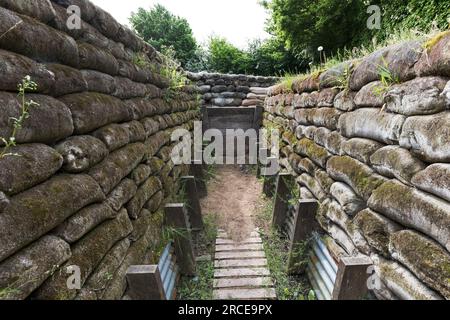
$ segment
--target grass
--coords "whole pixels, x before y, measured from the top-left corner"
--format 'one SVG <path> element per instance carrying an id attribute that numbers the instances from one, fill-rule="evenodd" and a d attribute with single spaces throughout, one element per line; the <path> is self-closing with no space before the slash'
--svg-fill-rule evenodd
<path id="1" fill-rule="evenodd" d="M 257 214 L 256 221 L 261 233 L 269 269 L 273 278 L 277 295 L 279 300 L 315 300 L 315 296 L 306 276 L 290 276 L 287 272 L 287 267 L 289 255 L 288 251 L 289 245 L 289 241 L 281 236 L 278 231 L 274 230 L 271 225 L 273 205 L 271 200 L 266 198 L 260 199 L 263 203 L 262 210 Z"/>

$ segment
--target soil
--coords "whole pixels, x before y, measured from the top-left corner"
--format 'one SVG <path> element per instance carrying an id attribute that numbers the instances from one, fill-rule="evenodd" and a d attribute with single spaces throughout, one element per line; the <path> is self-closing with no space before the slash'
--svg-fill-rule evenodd
<path id="1" fill-rule="evenodd" d="M 261 204 L 262 185 L 255 175 L 247 172 L 238 166 L 221 166 L 216 169 L 215 177 L 210 182 L 208 186 L 208 196 L 201 200 L 202 210 L 204 214 L 211 214 L 216 216 L 218 228 L 225 230 L 234 241 L 241 241 L 249 237 L 251 233 L 256 227 L 255 222 L 258 211 Z"/>

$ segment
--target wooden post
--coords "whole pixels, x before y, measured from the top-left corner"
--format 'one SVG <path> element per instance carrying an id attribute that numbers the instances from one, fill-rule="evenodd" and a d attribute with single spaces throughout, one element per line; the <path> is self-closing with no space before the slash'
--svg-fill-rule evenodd
<path id="1" fill-rule="evenodd" d="M 207 188 L 205 180 L 204 169 L 203 164 L 200 162 L 202 161 L 196 162 L 195 161 L 191 164 L 190 169 L 190 175 L 195 177 L 197 190 L 198 194 L 200 198 L 203 198 L 207 196 Z"/>
<path id="2" fill-rule="evenodd" d="M 258 179 L 262 177 L 261 170 L 262 172 L 262 165 L 264 165 L 267 163 L 268 163 L 269 154 L 269 150 L 266 148 L 261 148 L 262 144 L 260 141 L 257 145 L 258 145 L 258 151 L 259 159 L 257 167 L 257 177 Z"/>
<path id="3" fill-rule="evenodd" d="M 301 249 L 308 250 L 304 247 L 311 238 L 313 233 L 317 228 L 316 213 L 320 204 L 315 200 L 300 200 L 298 208 L 295 214 L 294 225 L 294 231 L 290 243 L 288 266 L 288 272 L 291 274 L 303 274 L 306 269 L 306 265 L 300 265 L 305 260 L 303 256 L 299 256 L 299 250 Z"/>
<path id="4" fill-rule="evenodd" d="M 169 204 L 165 206 L 165 225 L 174 229 L 174 244 L 175 252 L 180 269 L 180 273 L 187 276 L 195 276 L 196 270 L 194 250 L 193 249 L 192 236 L 189 225 L 186 208 L 185 208 L 184 204 Z"/>
<path id="5" fill-rule="evenodd" d="M 256 106 L 255 109 L 255 111 L 253 123 L 253 127 L 259 134 L 259 129 L 261 128 L 263 120 L 264 108 L 260 106 Z"/>
<path id="6" fill-rule="evenodd" d="M 334 300 L 360 300 L 365 298 L 368 293 L 368 287 L 367 282 L 369 277 L 368 268 L 373 264 L 370 258 L 365 256 L 358 257 L 342 257 L 339 262 L 337 275 L 332 298 Z"/>
<path id="7" fill-rule="evenodd" d="M 293 179 L 290 174 L 282 173 L 278 175 L 276 190 L 274 206 L 273 211 L 273 219 L 272 223 L 275 228 L 281 230 L 284 225 L 286 218 L 288 207 L 288 196 L 291 192 L 288 185 L 288 181 Z"/>
<path id="8" fill-rule="evenodd" d="M 166 296 L 164 290 L 158 265 L 135 265 L 129 267 L 127 271 L 126 276 L 128 287 L 127 296 L 132 300 L 166 300 Z"/>
<path id="9" fill-rule="evenodd" d="M 196 182 L 195 177 L 191 176 L 181 177 L 181 180 L 187 200 L 187 212 L 188 210 L 192 230 L 197 231 L 202 230 L 204 226 L 201 208 L 199 198 L 197 191 Z"/>
<path id="10" fill-rule="evenodd" d="M 264 195 L 265 195 L 271 199 L 274 195 L 275 189 L 274 185 L 276 180 L 277 175 L 268 175 L 266 172 L 266 168 L 263 167 L 261 170 L 261 173 L 264 178 L 263 191 Z M 267 160 L 267 165 L 271 166 L 270 165 L 279 160 L 275 157 L 269 157 Z"/>

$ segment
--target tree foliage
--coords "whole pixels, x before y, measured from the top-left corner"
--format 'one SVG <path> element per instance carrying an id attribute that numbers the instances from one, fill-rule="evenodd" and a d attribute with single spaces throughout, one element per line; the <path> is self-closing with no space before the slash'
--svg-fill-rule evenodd
<path id="1" fill-rule="evenodd" d="M 182 66 L 186 66 L 190 61 L 196 58 L 197 44 L 190 26 L 186 19 L 176 16 L 167 10 L 164 6 L 157 4 L 149 10 L 139 8 L 137 12 L 132 14 L 130 21 L 133 27 L 140 36 L 152 45 L 159 51 L 163 51 L 167 48 L 172 47 L 176 54 L 175 56 Z"/>

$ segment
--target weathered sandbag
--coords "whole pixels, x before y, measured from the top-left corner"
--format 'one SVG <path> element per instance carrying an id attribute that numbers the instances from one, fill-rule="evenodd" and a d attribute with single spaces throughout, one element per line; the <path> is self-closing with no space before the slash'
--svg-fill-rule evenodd
<path id="1" fill-rule="evenodd" d="M 137 185 L 133 180 L 125 178 L 121 181 L 107 196 L 105 203 L 106 204 L 116 211 L 119 211 L 135 194 L 137 190 Z"/>
<path id="2" fill-rule="evenodd" d="M 121 127 L 122 126 L 128 130 L 129 134 L 130 143 L 139 142 L 143 142 L 146 140 L 147 136 L 144 126 L 138 121 L 132 121 L 125 123 L 121 124 Z"/>
<path id="3" fill-rule="evenodd" d="M 383 144 L 372 140 L 360 138 L 353 138 L 343 142 L 342 147 L 343 151 L 349 156 L 367 164 L 370 164 L 370 156 L 374 153 L 379 149 L 383 147 Z"/>
<path id="4" fill-rule="evenodd" d="M 80 70 L 87 84 L 87 90 L 89 91 L 101 93 L 110 95 L 115 92 L 116 88 L 115 78 L 108 74 L 93 70 Z"/>
<path id="5" fill-rule="evenodd" d="M 153 218 L 154 218 L 152 213 L 148 210 L 146 209 L 142 209 L 137 220 L 132 220 L 133 230 L 132 234 L 128 238 L 133 242 L 138 240 L 143 237 L 149 228 L 149 227 L 152 223 Z"/>
<path id="6" fill-rule="evenodd" d="M 326 191 L 329 195 L 331 187 L 335 181 L 328 175 L 326 171 L 318 169 L 318 170 L 315 171 L 314 177 L 325 192 Z"/>
<path id="7" fill-rule="evenodd" d="M 442 297 L 421 282 L 409 271 L 399 264 L 390 260 L 387 260 L 377 256 L 372 256 L 372 260 L 374 261 L 375 270 L 377 274 L 390 290 L 398 297 L 403 300 L 442 300 Z"/>
<path id="8" fill-rule="evenodd" d="M 396 178 L 407 185 L 411 185 L 411 180 L 414 175 L 425 168 L 425 164 L 413 156 L 409 151 L 398 146 L 386 146 L 376 151 L 370 158 L 371 166 L 379 173 L 390 178 Z"/>
<path id="9" fill-rule="evenodd" d="M 440 34 L 430 41 L 431 45 L 429 48 L 425 49 L 419 61 L 415 66 L 415 70 L 419 76 L 431 75 L 450 76 L 450 32 L 446 31 L 446 32 Z"/>
<path id="10" fill-rule="evenodd" d="M 306 78 L 300 77 L 302 78 L 296 79 L 294 80 L 292 84 L 292 90 L 296 93 L 311 92 L 320 90 L 319 89 L 319 85 L 320 81 L 319 78 L 320 74 L 315 74 L 313 75 L 307 76 Z"/>
<path id="11" fill-rule="evenodd" d="M 43 23 L 47 23 L 55 18 L 55 12 L 50 1 L 48 0 L 35 1 L 23 0 L 0 0 L 0 6 L 2 7 L 33 18 L 42 22 Z"/>
<path id="12" fill-rule="evenodd" d="M 321 147 L 316 144 L 310 139 L 304 138 L 297 143 L 294 148 L 295 152 L 310 159 L 315 163 L 325 169 L 327 162 L 331 155 L 325 148 Z"/>
<path id="13" fill-rule="evenodd" d="M 355 214 L 359 212 L 366 207 L 366 203 L 358 196 L 354 192 L 350 187 L 343 183 L 337 182 L 332 185 L 330 191 L 331 195 L 336 199 L 341 206 L 344 211 L 350 216 L 354 216 Z"/>
<path id="14" fill-rule="evenodd" d="M 406 149 L 410 149 L 413 154 L 425 161 L 430 162 L 450 162 L 450 126 L 448 125 L 450 122 L 450 111 L 428 116 L 416 116 L 410 117 L 405 121 L 400 139 L 400 145 Z"/>
<path id="15" fill-rule="evenodd" d="M 361 233 L 355 226 L 339 204 L 335 201 L 331 201 L 328 207 L 326 214 L 327 218 L 329 219 L 343 230 L 349 237 L 353 243 L 356 248 L 362 253 L 369 256 L 371 250 L 366 240 Z"/>
<path id="16" fill-rule="evenodd" d="M 376 173 L 368 166 L 348 156 L 335 156 L 330 158 L 327 164 L 327 171 L 334 180 L 343 182 L 352 187 L 355 192 L 366 201 L 370 198 L 371 194 L 375 190 L 387 180 Z"/>
<path id="17" fill-rule="evenodd" d="M 102 49 L 96 47 L 87 43 L 81 42 L 83 43 L 78 43 L 79 59 L 79 69 L 88 69 L 95 70 L 114 76 L 118 74 L 119 65 L 117 61 L 113 55 L 106 51 Z"/>
<path id="18" fill-rule="evenodd" d="M 132 230 L 132 226 L 125 209 L 115 219 L 107 221 L 78 241 L 72 248 L 72 257 L 60 268 L 60 272 L 55 273 L 45 281 L 43 285 L 39 288 L 32 295 L 34 299 L 43 300 L 70 300 L 76 297 L 77 290 L 69 289 L 67 285 L 67 268 L 74 265 L 79 267 L 81 272 L 81 284 L 83 285 L 89 276 L 95 269 L 107 253 L 113 246 L 118 241 L 130 234 Z"/>
<path id="19" fill-rule="evenodd" d="M 75 130 L 74 134 L 85 134 L 108 124 L 129 121 L 131 117 L 127 109 L 121 100 L 113 97 L 98 93 L 88 92 L 83 93 L 67 95 L 59 98 L 61 101 L 65 103 L 72 113 Z"/>
<path id="20" fill-rule="evenodd" d="M 107 285 L 111 280 L 111 276 L 104 276 L 107 275 L 113 275 L 117 270 L 120 266 L 124 259 L 126 255 L 131 243 L 129 239 L 125 238 L 117 243 L 112 248 L 105 256 L 95 270 L 90 276 L 85 283 L 83 289 L 95 292 L 95 299 L 97 300 L 104 290 Z"/>
<path id="21" fill-rule="evenodd" d="M 355 247 L 355 245 L 352 240 L 346 232 L 340 227 L 333 223 L 329 223 L 329 224 L 326 229 L 326 230 L 329 234 L 347 253 L 347 255 L 354 256 L 361 255 L 360 251 Z"/>
<path id="22" fill-rule="evenodd" d="M 50 144 L 72 135 L 74 128 L 70 109 L 60 101 L 45 95 L 27 94 L 26 101 L 34 101 L 39 105 L 34 105 L 29 108 L 29 116 L 24 122 L 21 129 L 17 131 L 16 140 L 17 143 L 32 143 L 37 142 Z M 7 138 L 11 137 L 13 129 L 12 117 L 19 118 L 22 111 L 21 99 L 17 95 L 12 93 L 0 92 L 0 104 L 2 111 L 0 114 L 0 136 Z"/>
<path id="23" fill-rule="evenodd" d="M 331 133 L 331 130 L 328 129 L 324 127 L 321 127 L 316 130 L 313 138 L 314 142 L 319 145 L 325 147 L 327 138 Z"/>
<path id="24" fill-rule="evenodd" d="M 167 137 L 165 133 L 161 131 L 149 137 L 145 142 L 145 158 L 148 159 L 156 155 L 161 148 L 166 142 L 167 141 Z"/>
<path id="25" fill-rule="evenodd" d="M 26 190 L 46 180 L 58 171 L 61 167 L 63 163 L 63 159 L 61 155 L 53 149 L 43 144 L 27 144 L 14 147 L 8 150 L 13 155 L 0 158 L 0 190 L 9 195 L 13 195 Z"/>
<path id="26" fill-rule="evenodd" d="M 130 134 L 126 127 L 118 124 L 111 124 L 96 130 L 92 134 L 92 135 L 103 142 L 107 147 L 110 152 L 112 152 L 126 145 L 130 142 Z"/>
<path id="27" fill-rule="evenodd" d="M 320 91 L 318 96 L 317 103 L 317 107 L 333 107 L 335 96 L 341 91 L 337 88 L 327 88 Z"/>
<path id="28" fill-rule="evenodd" d="M 79 64 L 78 52 L 78 48 L 74 39 L 61 32 L 56 30 L 29 17 L 17 14 L 4 8 L 0 7 L 0 21 L 2 21 L 0 28 L 0 47 L 7 50 L 21 54 L 40 62 L 56 62 L 77 68 Z"/>
<path id="29" fill-rule="evenodd" d="M 63 170 L 72 173 L 79 173 L 89 169 L 104 159 L 108 154 L 108 150 L 102 142 L 96 138 L 91 136 L 74 136 L 66 139 L 55 146 L 55 148 L 63 157 L 64 161 Z"/>
<path id="30" fill-rule="evenodd" d="M 348 138 L 352 138 L 356 137 L 372 139 L 389 144 L 395 144 L 399 141 L 403 123 L 405 122 L 405 117 L 402 115 L 397 115 L 381 111 L 379 109 L 371 108 L 364 108 L 341 115 L 338 126 L 342 135 Z"/>
<path id="31" fill-rule="evenodd" d="M 115 77 L 115 86 L 116 90 L 112 95 L 121 99 L 125 99 L 140 98 L 146 97 L 147 90 L 148 90 L 146 85 L 142 83 L 134 82 L 127 78 L 119 77 Z"/>
<path id="32" fill-rule="evenodd" d="M 386 109 L 390 111 L 408 116 L 434 114 L 443 111 L 447 108 L 447 99 L 441 94 L 446 86 L 448 80 L 440 77 L 425 77 L 423 78 L 419 78 L 400 84 L 392 86 L 387 92 L 384 97 L 384 101 L 386 105 Z"/>
<path id="33" fill-rule="evenodd" d="M 152 174 L 152 170 L 150 166 L 144 164 L 140 164 L 134 169 L 130 175 L 130 178 L 134 180 L 135 183 L 139 186 L 143 184 L 150 176 Z"/>
<path id="34" fill-rule="evenodd" d="M 111 219 L 117 216 L 117 212 L 113 211 L 107 204 L 94 204 L 84 208 L 70 217 L 56 228 L 53 233 L 67 242 L 71 244 L 77 241 L 98 225 L 106 220 Z"/>
<path id="35" fill-rule="evenodd" d="M 321 126 L 326 127 L 331 130 L 336 130 L 338 122 L 342 112 L 334 108 L 329 108 L 325 107 L 323 108 L 319 108 L 311 109 L 307 115 L 307 118 L 309 122 L 317 126 Z"/>
<path id="36" fill-rule="evenodd" d="M 410 230 L 404 230 L 392 235 L 389 248 L 392 257 L 404 265 L 415 274 L 418 278 L 443 295 L 447 300 L 450 299 L 450 269 L 450 254 L 444 248 L 418 233 Z"/>
<path id="37" fill-rule="evenodd" d="M 0 261 L 1 261 L 59 225 L 67 218 L 84 207 L 92 203 L 104 200 L 104 195 L 98 185 L 92 178 L 86 175 L 58 175 L 45 182 L 37 186 L 11 198 L 9 206 L 3 212 L 0 216 L 0 244 Z"/>
<path id="38" fill-rule="evenodd" d="M 140 163 L 144 155 L 145 147 L 142 143 L 133 143 L 135 144 L 130 144 L 110 154 L 105 160 L 89 170 L 88 174 L 94 178 L 94 180 L 98 182 L 105 194 L 107 194 Z"/>
<path id="39" fill-rule="evenodd" d="M 384 68 L 388 69 L 392 76 L 400 81 L 406 81 L 415 77 L 415 73 L 414 66 L 419 59 L 423 49 L 420 42 L 416 41 L 409 41 L 389 46 L 379 50 L 367 56 L 357 65 L 350 78 L 350 86 L 351 90 L 357 91 L 367 84 L 373 81 L 380 80 L 380 68 Z"/>
<path id="40" fill-rule="evenodd" d="M 339 110 L 344 111 L 352 111 L 357 108 L 356 107 L 355 101 L 355 97 L 357 93 L 355 92 L 344 90 L 336 95 L 334 102 L 334 107 Z"/>
<path id="41" fill-rule="evenodd" d="M 27 75 L 37 84 L 37 88 L 36 92 L 42 92 L 47 93 L 51 91 L 55 82 L 55 75 L 47 69 L 45 65 L 37 63 L 27 57 L 0 49 L 0 69 L 2 73 L 2 77 L 0 77 L 0 90 L 9 91 L 17 91 L 18 86 Z"/>
<path id="42" fill-rule="evenodd" d="M 343 143 L 345 143 L 347 139 L 342 136 L 338 131 L 332 131 L 326 138 L 325 143 L 325 147 L 332 153 L 336 155 L 344 155 L 344 152 L 342 148 Z"/>
<path id="43" fill-rule="evenodd" d="M 305 187 L 301 187 L 300 190 L 300 199 L 315 199 L 314 195 Z"/>
<path id="44" fill-rule="evenodd" d="M 394 222 L 379 214 L 369 209 L 365 209 L 357 214 L 353 220 L 353 222 L 361 231 L 367 241 L 372 248 L 378 253 L 388 258 L 390 257 L 389 250 L 389 246 L 390 236 L 396 232 L 402 229 L 402 227 Z"/>
<path id="45" fill-rule="evenodd" d="M 56 3 L 63 6 L 63 7 L 67 7 L 70 2 L 70 5 L 74 5 L 79 7 L 82 14 L 82 18 L 83 20 L 88 22 L 92 20 L 96 13 L 96 8 L 94 4 L 91 1 L 87 0 L 72 0 L 68 1 L 54 0 L 50 0 L 54 3 Z"/>
<path id="46" fill-rule="evenodd" d="M 109 13 L 97 6 L 96 5 L 95 11 L 96 9 L 96 15 L 91 19 L 90 23 L 103 34 L 107 37 L 117 41 L 120 25 Z"/>
<path id="47" fill-rule="evenodd" d="M 319 76 L 320 86 L 321 89 L 326 88 L 338 87 L 343 86 L 345 81 L 350 75 L 353 68 L 357 61 L 346 61 L 339 64 L 328 69 Z"/>
<path id="48" fill-rule="evenodd" d="M 315 172 L 319 167 L 313 163 L 310 159 L 306 158 L 300 158 L 299 160 L 295 162 L 295 171 L 299 173 L 303 173 L 304 172 L 308 173 L 313 176 Z"/>
<path id="49" fill-rule="evenodd" d="M 447 202 L 428 194 L 406 186 L 394 180 L 385 183 L 375 190 L 368 202 L 370 208 L 394 220 L 403 225 L 420 231 L 436 240 L 448 250 L 450 250 L 450 214 L 450 204 Z"/>
<path id="50" fill-rule="evenodd" d="M 361 88 L 356 94 L 354 98 L 354 103 L 356 107 L 361 108 L 365 107 L 370 108 L 381 108 L 384 103 L 384 96 L 385 92 L 388 88 L 383 85 L 381 81 L 375 81 L 369 83 Z"/>
<path id="51" fill-rule="evenodd" d="M 158 132 L 160 129 L 160 123 L 155 119 L 157 118 L 147 118 L 149 117 L 142 119 L 140 122 L 143 126 L 145 130 L 147 138 L 154 134 Z"/>
<path id="52" fill-rule="evenodd" d="M 88 90 L 88 85 L 85 80 L 82 73 L 78 70 L 67 66 L 51 63 L 53 64 L 46 64 L 47 69 L 54 74 L 55 78 L 55 82 L 50 92 L 51 96 L 58 97 L 64 95 L 75 93 L 79 93 Z"/>
<path id="53" fill-rule="evenodd" d="M 154 213 L 159 210 L 160 207 L 164 199 L 164 194 L 162 191 L 158 191 L 155 195 L 153 195 L 150 199 L 144 206 L 144 208 L 148 210 L 153 213 Z"/>
<path id="54" fill-rule="evenodd" d="M 314 195 L 314 197 L 320 201 L 322 201 L 327 198 L 327 194 L 323 189 L 315 178 L 306 173 L 300 175 L 296 180 L 297 183 L 308 188 L 310 192 Z"/>
<path id="55" fill-rule="evenodd" d="M 444 199 L 450 202 L 450 164 L 439 164 L 433 164 L 428 167 L 424 170 L 416 174 L 411 181 L 414 186 L 422 190 L 426 191 Z"/>
<path id="56" fill-rule="evenodd" d="M 6 296 L 1 295 L 2 300 L 22 300 L 26 298 L 46 280 L 54 270 L 55 266 L 59 266 L 68 260 L 71 256 L 71 252 L 69 244 L 58 238 L 53 236 L 44 236 L 21 251 L 11 257 L 0 264 L 0 291 L 6 292 Z"/>
<path id="57" fill-rule="evenodd" d="M 150 100 L 143 98 L 134 98 L 136 99 L 132 99 L 126 100 L 124 101 L 125 105 L 129 111 L 129 112 L 132 116 L 132 119 L 137 120 L 143 119 L 145 117 L 149 117 L 153 116 L 157 114 L 157 105 L 154 100 Z"/>
<path id="58" fill-rule="evenodd" d="M 5 208 L 10 204 L 10 202 L 7 196 L 2 192 L 0 192 L 0 213 L 2 213 Z"/>

